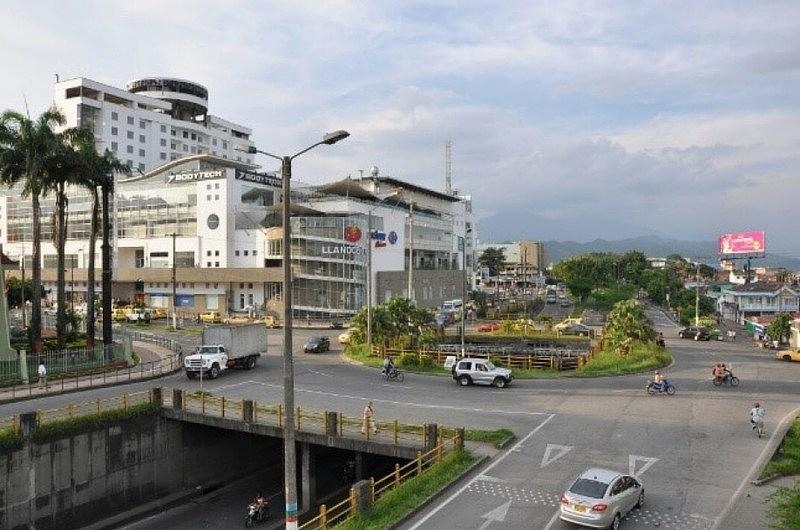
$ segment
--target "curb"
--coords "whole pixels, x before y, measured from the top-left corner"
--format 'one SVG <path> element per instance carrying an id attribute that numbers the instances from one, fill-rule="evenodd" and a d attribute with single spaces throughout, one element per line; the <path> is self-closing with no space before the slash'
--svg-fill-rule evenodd
<path id="1" fill-rule="evenodd" d="M 771 461 L 783 442 L 788 431 L 794 422 L 800 415 L 800 408 L 797 408 L 788 415 L 784 417 L 776 430 L 780 435 L 773 438 L 773 441 L 765 448 L 770 450 L 766 452 L 769 458 L 765 458 L 763 453 L 759 460 L 758 475 L 760 476 L 767 464 Z M 757 478 L 750 481 L 751 485 L 759 486 L 764 485 L 785 475 L 778 474 L 761 479 Z"/>
<path id="2" fill-rule="evenodd" d="M 505 449 L 515 441 L 517 440 L 517 438 L 515 434 L 513 434 L 498 444 L 496 446 L 497 449 L 501 450 Z"/>
<path id="3" fill-rule="evenodd" d="M 469 476 L 490 459 L 490 457 L 483 455 L 477 459 L 474 463 L 461 474 L 443 486 L 436 492 L 423 501 L 410 512 L 402 517 L 386 528 L 386 530 L 396 530 L 411 519 L 428 506 L 440 498 L 455 485 Z"/>

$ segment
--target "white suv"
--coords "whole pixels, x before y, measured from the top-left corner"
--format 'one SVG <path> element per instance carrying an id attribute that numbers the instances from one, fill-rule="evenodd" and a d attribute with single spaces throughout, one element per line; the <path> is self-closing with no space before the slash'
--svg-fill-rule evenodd
<path id="1" fill-rule="evenodd" d="M 464 358 L 459 360 L 453 365 L 452 374 L 453 378 L 460 386 L 467 386 L 471 384 L 486 385 L 492 385 L 498 388 L 503 388 L 510 384 L 513 378 L 512 374 L 510 369 L 496 367 L 489 359 L 473 358 Z"/>

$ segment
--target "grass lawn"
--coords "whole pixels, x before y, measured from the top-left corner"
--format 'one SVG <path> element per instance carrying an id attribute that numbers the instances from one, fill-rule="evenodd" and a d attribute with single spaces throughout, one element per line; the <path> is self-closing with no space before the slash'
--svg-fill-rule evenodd
<path id="1" fill-rule="evenodd" d="M 763 471 L 760 478 L 770 478 L 776 476 L 785 476 L 800 475 L 800 418 L 794 420 L 794 422 L 785 436 L 781 449 L 773 460 L 769 462 Z"/>
<path id="2" fill-rule="evenodd" d="M 433 465 L 419 476 L 410 479 L 402 483 L 396 488 L 379 497 L 371 509 L 336 527 L 341 530 L 379 530 L 388 528 L 403 517 L 415 510 L 422 503 L 464 473 L 478 459 L 467 451 L 454 451 L 449 453 L 439 462 Z"/>
<path id="3" fill-rule="evenodd" d="M 770 520 L 770 528 L 777 530 L 781 530 L 800 529 L 800 482 L 795 482 L 794 487 L 784 487 L 778 488 L 775 492 L 770 495 L 769 500 L 770 506 L 768 512 L 768 516 Z"/>

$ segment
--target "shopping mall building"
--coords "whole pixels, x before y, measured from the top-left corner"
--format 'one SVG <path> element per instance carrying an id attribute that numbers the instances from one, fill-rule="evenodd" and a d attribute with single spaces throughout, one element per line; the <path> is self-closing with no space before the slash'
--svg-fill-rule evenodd
<path id="1" fill-rule="evenodd" d="M 116 89 L 85 80 L 67 82 L 66 95 L 77 94 L 74 106 L 66 108 L 72 126 L 84 126 L 87 114 L 103 148 L 116 135 L 104 120 L 131 122 L 120 107 L 125 96 L 135 101 L 132 128 L 138 129 L 145 115 L 154 121 L 144 123 L 144 144 L 162 147 L 189 130 L 187 141 L 175 143 L 176 149 L 128 163 L 139 170 L 117 180 L 113 204 L 114 234 L 113 297 L 119 301 L 139 301 L 153 307 L 171 308 L 173 285 L 171 268 L 175 267 L 175 306 L 188 315 L 214 309 L 225 314 L 252 309 L 282 315 L 282 195 L 280 179 L 236 155 L 232 141 L 250 142 L 248 129 L 214 117 L 196 115 L 206 108 L 181 103 L 180 89 L 193 91 L 187 96 L 193 104 L 202 93 L 193 82 L 174 80 L 162 103 L 150 101 L 153 97 Z M 413 267 L 413 296 L 420 305 L 433 307 L 461 295 L 462 264 L 473 269 L 476 232 L 469 197 L 447 194 L 379 174 L 376 167 L 368 177 L 342 179 L 318 186 L 296 185 L 292 193 L 292 265 L 293 313 L 299 318 L 330 319 L 347 318 L 366 304 L 368 262 L 371 258 L 374 302 L 379 302 L 396 295 L 408 296 L 408 265 Z M 70 189 L 66 258 L 67 295 L 79 302 L 85 298 L 91 198 L 86 189 Z M 22 257 L 29 272 L 31 265 L 30 200 L 21 199 L 17 189 L 0 191 L 0 240 L 6 254 L 15 259 Z M 43 281 L 50 300 L 55 297 L 56 259 L 52 236 L 53 198 L 43 199 Z M 223 129 L 200 132 L 214 124 L 228 124 Z M 100 246 L 98 242 L 95 267 L 100 268 Z M 65 87 L 56 84 L 57 95 Z"/>

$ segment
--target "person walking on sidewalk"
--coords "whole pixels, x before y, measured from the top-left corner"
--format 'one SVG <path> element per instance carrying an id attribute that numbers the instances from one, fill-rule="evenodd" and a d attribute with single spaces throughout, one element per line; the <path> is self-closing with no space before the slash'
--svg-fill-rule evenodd
<path id="1" fill-rule="evenodd" d="M 375 424 L 374 417 L 373 402 L 369 401 L 364 410 L 363 415 L 363 423 L 361 433 L 366 435 L 368 430 L 374 435 L 378 432 Z"/>
<path id="2" fill-rule="evenodd" d="M 40 388 L 46 388 L 47 384 L 46 380 L 47 372 L 46 368 L 43 361 L 40 361 L 38 368 L 38 383 Z"/>

